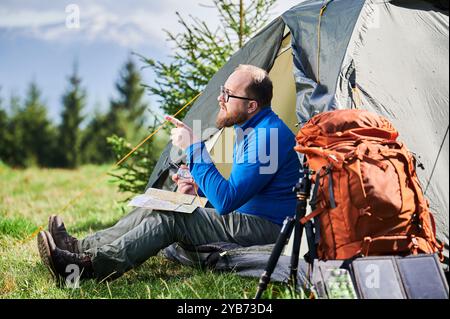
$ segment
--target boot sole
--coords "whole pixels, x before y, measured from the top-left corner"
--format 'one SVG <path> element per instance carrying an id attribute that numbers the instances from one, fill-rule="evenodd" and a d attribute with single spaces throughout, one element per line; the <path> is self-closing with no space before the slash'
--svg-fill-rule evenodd
<path id="1" fill-rule="evenodd" d="M 53 262 L 51 255 L 51 251 L 50 246 L 48 242 L 47 236 L 44 231 L 40 231 L 37 237 L 38 247 L 38 248 L 41 259 L 44 264 L 49 270 L 54 278 L 54 279 L 58 279 L 57 273 L 55 268 Z"/>

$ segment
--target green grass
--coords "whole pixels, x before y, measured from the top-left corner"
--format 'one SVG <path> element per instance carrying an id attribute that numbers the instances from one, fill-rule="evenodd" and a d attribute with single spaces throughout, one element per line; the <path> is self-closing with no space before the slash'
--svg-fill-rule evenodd
<path id="1" fill-rule="evenodd" d="M 82 281 L 78 289 L 64 288 L 57 285 L 41 262 L 36 245 L 36 238 L 28 239 L 40 226 L 46 228 L 47 219 L 50 214 L 57 214 L 62 216 L 70 232 L 81 238 L 88 234 L 112 225 L 129 210 L 122 201 L 130 195 L 117 192 L 116 186 L 108 181 L 110 179 L 106 174 L 110 166 L 85 166 L 77 170 L 56 170 L 38 169 L 14 170 L 0 165 L 0 298 L 150 298 L 154 299 L 165 298 L 187 299 L 196 298 L 226 299 L 235 298 L 252 298 L 256 291 L 258 278 L 243 278 L 231 273 L 220 273 L 183 266 L 167 260 L 160 256 L 153 257 L 143 264 L 115 281 L 99 283 L 93 280 Z M 287 286 L 275 284 L 270 286 L 265 296 L 269 298 L 291 298 Z M 74 203 L 63 210 L 66 205 L 80 194 L 82 194 Z"/>

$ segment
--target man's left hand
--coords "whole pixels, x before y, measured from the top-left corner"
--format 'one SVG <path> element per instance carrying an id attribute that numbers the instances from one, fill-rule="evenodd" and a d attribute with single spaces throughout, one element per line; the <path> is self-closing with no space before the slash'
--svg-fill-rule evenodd
<path id="1" fill-rule="evenodd" d="M 185 194 L 196 195 L 196 190 L 197 186 L 194 180 L 191 178 L 185 179 L 187 178 L 179 178 L 181 177 L 177 175 L 179 174 L 174 174 L 173 176 L 172 174 L 172 179 L 177 185 L 177 192 Z M 184 165 L 179 166 L 183 169 L 187 169 L 189 168 L 185 165 Z"/>
<path id="2" fill-rule="evenodd" d="M 181 121 L 171 116 L 165 115 L 165 119 L 170 122 L 177 127 L 171 130 L 171 136 L 172 144 L 178 147 L 183 150 L 184 150 L 191 145 L 200 141 L 201 140 L 194 135 L 192 129 Z"/>

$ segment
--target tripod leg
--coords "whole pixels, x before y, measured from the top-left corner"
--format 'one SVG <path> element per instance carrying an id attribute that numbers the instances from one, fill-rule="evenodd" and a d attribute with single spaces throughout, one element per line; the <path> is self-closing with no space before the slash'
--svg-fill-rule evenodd
<path id="1" fill-rule="evenodd" d="M 263 274 L 261 275 L 258 287 L 258 290 L 255 296 L 255 299 L 260 299 L 263 293 L 266 289 L 269 282 L 270 282 L 270 278 L 275 268 L 284 247 L 286 243 L 292 232 L 296 218 L 288 217 L 283 221 L 283 226 L 274 247 L 270 256 L 265 270 Z"/>
<path id="2" fill-rule="evenodd" d="M 312 222 L 308 221 L 304 227 L 306 232 L 308 245 L 309 252 L 310 264 L 313 264 L 314 261 L 317 257 L 316 249 L 314 228 Z"/>
<path id="3" fill-rule="evenodd" d="M 291 256 L 290 266 L 290 270 L 289 285 L 293 287 L 294 291 L 296 290 L 297 284 L 298 268 L 300 248 L 301 246 L 301 241 L 303 233 L 303 224 L 300 223 L 300 219 L 297 215 L 294 230 L 294 238 Z"/>
<path id="4" fill-rule="evenodd" d="M 295 221 L 294 238 L 291 256 L 290 271 L 289 283 L 292 288 L 296 291 L 297 285 L 298 270 L 300 247 L 303 234 L 304 225 L 299 222 L 306 214 L 307 199 L 309 198 L 310 184 L 311 186 L 309 178 L 306 177 L 301 180 L 303 181 L 297 186 L 297 197 L 298 199 L 296 208 Z"/>

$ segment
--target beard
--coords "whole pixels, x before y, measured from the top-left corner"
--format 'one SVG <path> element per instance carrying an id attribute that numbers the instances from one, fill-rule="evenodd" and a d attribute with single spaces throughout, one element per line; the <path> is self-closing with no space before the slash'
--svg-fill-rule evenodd
<path id="1" fill-rule="evenodd" d="M 248 114 L 243 110 L 233 113 L 228 112 L 225 107 L 221 105 L 221 107 L 216 119 L 216 126 L 219 130 L 225 127 L 232 127 L 233 125 L 245 122 L 248 118 Z"/>

